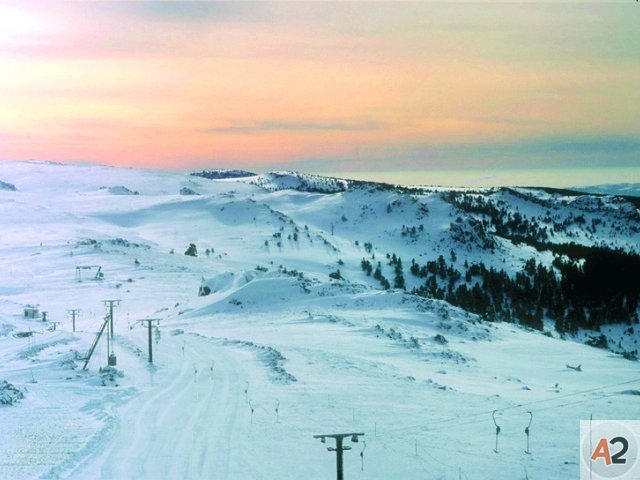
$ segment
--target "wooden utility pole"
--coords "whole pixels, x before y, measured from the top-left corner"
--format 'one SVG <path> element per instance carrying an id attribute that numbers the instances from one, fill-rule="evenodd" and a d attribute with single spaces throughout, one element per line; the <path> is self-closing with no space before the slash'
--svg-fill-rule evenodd
<path id="1" fill-rule="evenodd" d="M 149 363 L 151 364 L 153 363 L 152 344 L 152 327 L 154 323 L 155 322 L 159 322 L 155 325 L 158 325 L 160 320 L 161 319 L 143 319 L 139 321 L 142 323 L 146 322 L 147 323 L 148 331 L 148 341 L 149 359 Z"/>
<path id="2" fill-rule="evenodd" d="M 319 438 L 323 444 L 326 442 L 326 438 L 333 438 L 336 442 L 336 448 L 328 447 L 327 450 L 336 452 L 337 471 L 337 480 L 344 480 L 343 469 L 343 452 L 346 450 L 351 450 L 351 446 L 343 446 L 343 439 L 350 436 L 352 442 L 357 443 L 359 436 L 364 436 L 364 433 L 342 433 L 340 434 L 332 434 L 314 435 L 313 438 Z"/>
<path id="3" fill-rule="evenodd" d="M 79 309 L 70 309 L 66 311 L 72 316 L 72 327 L 74 333 L 76 330 L 76 316 L 79 315 L 80 311 Z"/>
<path id="4" fill-rule="evenodd" d="M 114 334 L 114 323 L 113 310 L 114 304 L 119 305 L 120 304 L 120 300 L 102 300 L 106 307 L 108 305 L 109 309 L 110 329 L 110 336 L 113 340 Z"/>
<path id="5" fill-rule="evenodd" d="M 111 353 L 110 334 L 109 330 L 110 328 L 108 324 L 107 326 L 107 333 L 106 337 L 107 343 L 107 365 L 109 365 L 109 358 Z"/>

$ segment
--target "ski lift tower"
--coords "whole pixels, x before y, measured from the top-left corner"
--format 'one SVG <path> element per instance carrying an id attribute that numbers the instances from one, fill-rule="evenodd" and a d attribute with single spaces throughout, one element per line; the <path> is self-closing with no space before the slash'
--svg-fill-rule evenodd
<path id="1" fill-rule="evenodd" d="M 114 305 L 118 305 L 120 304 L 120 300 L 104 300 L 102 301 L 109 310 L 110 326 L 109 334 L 111 338 L 112 340 L 114 336 L 114 322 L 113 311 Z"/>
<path id="2" fill-rule="evenodd" d="M 144 319 L 140 320 L 141 323 L 146 323 L 148 330 L 148 347 L 149 363 L 151 364 L 153 363 L 152 340 L 152 328 L 154 325 L 159 325 L 160 319 L 154 318 Z"/>
<path id="3" fill-rule="evenodd" d="M 354 444 L 359 442 L 359 437 L 366 435 L 363 433 L 341 433 L 337 434 L 330 434 L 314 435 L 313 438 L 320 439 L 322 443 L 326 443 L 326 438 L 334 439 L 336 443 L 336 447 L 328 447 L 327 450 L 331 452 L 336 452 L 337 480 L 344 480 L 343 465 L 343 451 L 351 450 L 351 446 L 343 446 L 343 440 L 350 437 L 351 440 Z"/>

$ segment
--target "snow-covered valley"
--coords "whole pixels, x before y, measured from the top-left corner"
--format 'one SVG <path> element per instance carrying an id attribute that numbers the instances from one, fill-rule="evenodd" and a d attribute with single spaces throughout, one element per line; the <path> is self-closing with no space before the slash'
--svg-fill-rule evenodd
<path id="1" fill-rule="evenodd" d="M 637 205 L 622 197 L 565 194 L 537 189 L 411 189 L 285 173 L 213 179 L 179 173 L 90 166 L 6 162 L 0 170 L 0 198 L 0 377 L 24 396 L 3 387 L 8 403 L 0 406 L 0 478 L 212 479 L 334 479 L 336 457 L 314 435 L 348 432 L 365 433 L 345 454 L 345 479 L 566 479 L 578 477 L 579 419 L 638 418 L 640 383 L 637 318 L 564 335 L 544 313 L 541 330 L 469 312 L 420 288 L 425 279 L 408 268 L 445 258 L 447 270 L 461 272 L 477 262 L 513 276 L 531 259 L 551 269 L 556 256 L 544 246 L 568 243 L 634 252 L 640 244 L 640 218 Z M 105 332 L 84 371 L 84 360 L 106 316 L 105 300 L 114 300 L 114 338 L 108 348 Z M 384 288 L 380 279 L 366 272 L 365 260 L 380 265 L 382 277 L 397 282 L 399 269 L 404 284 Z M 142 319 L 159 320 L 151 335 L 154 364 L 148 365 L 148 331 Z M 483 210 L 497 214 L 499 207 L 509 211 L 509 221 L 490 223 Z M 602 334 L 609 348 L 594 348 L 583 343 Z M 109 347 L 117 358 L 116 368 L 106 368 Z M 451 274 L 436 280 L 444 295 Z M 39 311 L 35 318 L 24 317 L 28 305 Z M 69 312 L 78 309 L 75 333 Z M 403 268 L 390 260 L 402 257 Z"/>

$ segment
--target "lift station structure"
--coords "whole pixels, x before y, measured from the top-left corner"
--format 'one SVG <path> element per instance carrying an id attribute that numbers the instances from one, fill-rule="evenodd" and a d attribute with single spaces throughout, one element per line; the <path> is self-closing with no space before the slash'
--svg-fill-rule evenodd
<path id="1" fill-rule="evenodd" d="M 75 278 L 76 282 L 82 282 L 82 270 L 94 270 L 95 274 L 88 279 L 95 280 L 101 280 L 104 278 L 104 274 L 101 269 L 102 267 L 99 265 L 79 265 L 75 267 Z"/>

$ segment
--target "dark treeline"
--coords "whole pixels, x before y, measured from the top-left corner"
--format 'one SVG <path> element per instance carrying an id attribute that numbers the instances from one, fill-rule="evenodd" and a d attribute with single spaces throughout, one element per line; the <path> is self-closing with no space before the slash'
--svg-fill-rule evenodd
<path id="1" fill-rule="evenodd" d="M 532 195 L 524 194 L 512 189 L 504 189 L 511 195 L 531 203 L 535 203 L 548 208 L 545 212 L 539 216 L 528 217 L 515 209 L 503 199 L 491 199 L 482 195 L 472 195 L 459 192 L 443 192 L 442 198 L 453 205 L 462 212 L 479 214 L 485 217 L 482 221 L 485 228 L 492 227 L 495 234 L 501 237 L 509 239 L 515 244 L 524 243 L 532 246 L 539 250 L 549 249 L 554 251 L 555 244 L 549 243 L 553 234 L 560 233 L 570 237 L 574 235 L 569 227 L 576 226 L 589 233 L 594 234 L 600 229 L 605 227 L 604 220 L 600 218 L 592 218 L 589 222 L 584 213 L 576 214 L 571 212 L 564 218 L 553 212 L 554 203 L 549 200 L 539 199 Z M 634 233 L 640 233 L 640 214 L 636 211 L 627 214 L 623 222 L 609 221 L 609 227 L 618 230 L 625 228 Z M 597 211 L 608 212 L 602 199 L 594 196 L 594 207 Z"/>
<path id="2" fill-rule="evenodd" d="M 504 271 L 486 267 L 483 263 L 464 264 L 464 275 L 455 268 L 455 252 L 451 252 L 451 265 L 441 255 L 437 260 L 421 265 L 412 260 L 409 269 L 412 275 L 425 281 L 412 292 L 421 296 L 445 300 L 452 304 L 482 316 L 486 319 L 521 323 L 542 331 L 544 317 L 554 320 L 557 332 L 575 333 L 580 327 L 596 330 L 604 324 L 622 322 L 638 322 L 638 307 L 640 295 L 640 255 L 598 247 L 591 247 L 586 250 L 581 250 L 582 258 L 556 257 L 552 266 L 547 267 L 533 259 L 528 260 L 520 271 L 511 276 Z M 395 275 L 394 288 L 404 288 L 401 259 L 393 254 L 388 263 L 393 266 Z M 391 285 L 382 277 L 379 262 L 374 275 L 387 289 Z M 363 258 L 362 267 L 370 276 L 374 267 Z"/>

